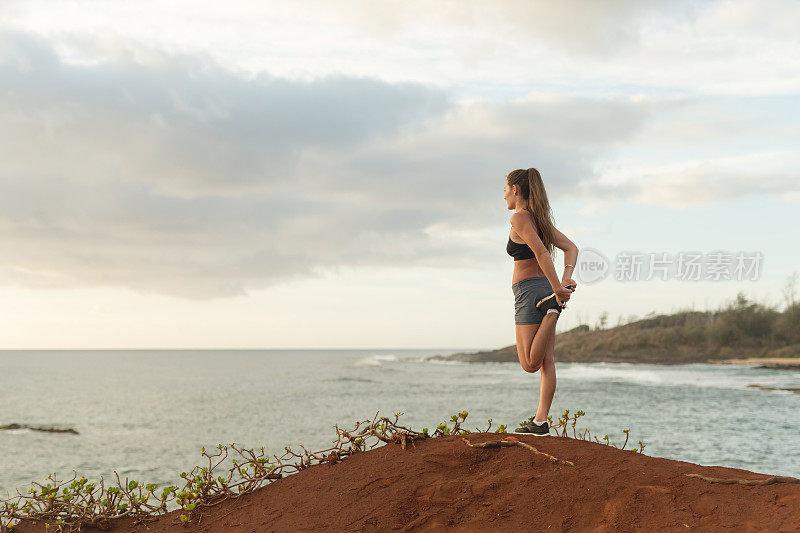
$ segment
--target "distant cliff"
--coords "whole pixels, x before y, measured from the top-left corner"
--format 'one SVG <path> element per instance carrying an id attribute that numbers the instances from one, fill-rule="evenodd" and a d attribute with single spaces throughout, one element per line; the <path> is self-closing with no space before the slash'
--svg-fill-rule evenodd
<path id="1" fill-rule="evenodd" d="M 587 362 L 619 362 L 677 364 L 757 357 L 797 357 L 800 362 L 800 303 L 796 303 L 781 311 L 749 301 L 740 293 L 732 303 L 717 311 L 682 311 L 668 315 L 657 315 L 614 327 L 601 329 L 583 325 L 556 335 L 555 356 L 557 361 Z M 515 344 L 498 349 L 480 352 L 433 356 L 429 359 L 471 362 L 518 362 Z"/>

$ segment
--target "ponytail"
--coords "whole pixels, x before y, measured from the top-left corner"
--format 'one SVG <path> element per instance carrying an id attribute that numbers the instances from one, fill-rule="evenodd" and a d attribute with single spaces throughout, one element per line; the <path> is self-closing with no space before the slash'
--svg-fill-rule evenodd
<path id="1" fill-rule="evenodd" d="M 525 209 L 529 211 L 533 218 L 540 238 L 551 256 L 554 252 L 555 230 L 552 213 L 545 188 L 539 171 L 535 168 L 519 169 L 512 171 L 507 177 L 508 186 L 517 185 L 525 199 Z"/>

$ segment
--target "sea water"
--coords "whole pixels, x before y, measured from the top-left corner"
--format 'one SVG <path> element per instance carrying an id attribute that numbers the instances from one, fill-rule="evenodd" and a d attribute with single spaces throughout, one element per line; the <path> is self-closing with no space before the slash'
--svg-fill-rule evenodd
<path id="1" fill-rule="evenodd" d="M 525 373 L 518 363 L 462 363 L 431 361 L 428 356 L 466 350 L 111 350 L 107 351 L 0 351 L 0 426 L 12 423 L 75 428 L 77 435 L 26 430 L 0 430 L 0 500 L 28 490 L 33 480 L 43 484 L 47 475 L 55 472 L 58 480 L 71 478 L 74 471 L 90 480 L 116 484 L 115 474 L 144 483 L 183 485 L 180 473 L 208 463 L 200 454 L 201 446 L 214 453 L 216 445 L 232 443 L 282 456 L 285 445 L 297 452 L 329 449 L 337 439 L 334 425 L 350 430 L 358 422 L 402 412 L 397 423 L 419 431 L 425 426 L 431 430 L 462 410 L 470 412 L 463 427 L 480 432 L 503 423 L 511 431 L 536 411 L 540 375 Z M 646 445 L 644 454 L 710 465 L 722 465 L 778 475 L 800 476 L 800 393 L 752 388 L 750 384 L 779 388 L 800 387 L 800 372 L 762 369 L 744 365 L 691 364 L 674 366 L 597 363 L 557 363 L 557 390 L 550 413 L 555 421 L 565 409 L 586 411 L 576 426 L 621 444 L 624 439 L 623 429 L 630 428 L 629 448 L 637 448 L 640 438 Z"/>

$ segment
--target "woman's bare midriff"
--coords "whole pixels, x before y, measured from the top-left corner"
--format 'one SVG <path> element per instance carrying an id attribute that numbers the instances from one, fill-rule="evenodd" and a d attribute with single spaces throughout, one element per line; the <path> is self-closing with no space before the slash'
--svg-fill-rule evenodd
<path id="1" fill-rule="evenodd" d="M 514 260 L 514 268 L 512 278 L 512 284 L 523 279 L 533 277 L 544 276 L 544 274 L 540 267 L 536 258 L 527 259 Z M 524 240 L 512 233 L 510 236 L 511 240 L 519 244 L 527 244 L 523 241 Z"/>

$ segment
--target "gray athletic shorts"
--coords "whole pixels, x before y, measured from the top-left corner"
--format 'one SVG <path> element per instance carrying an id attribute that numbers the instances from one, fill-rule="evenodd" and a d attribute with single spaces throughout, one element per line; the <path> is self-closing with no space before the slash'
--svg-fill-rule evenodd
<path id="1" fill-rule="evenodd" d="M 540 324 L 543 318 L 543 314 L 535 307 L 536 302 L 554 292 L 549 282 L 545 276 L 537 276 L 523 279 L 517 282 L 512 284 L 512 289 L 515 299 L 515 324 L 519 325 L 524 324 Z"/>

